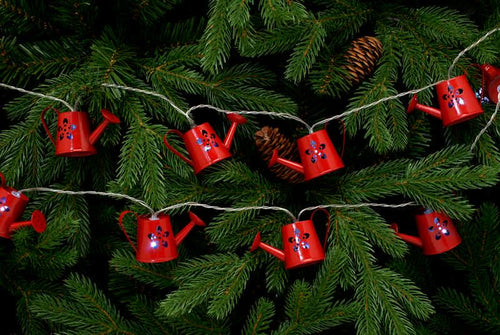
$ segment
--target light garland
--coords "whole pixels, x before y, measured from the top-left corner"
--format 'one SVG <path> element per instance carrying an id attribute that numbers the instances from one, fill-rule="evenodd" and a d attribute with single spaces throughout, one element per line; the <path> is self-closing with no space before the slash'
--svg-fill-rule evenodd
<path id="1" fill-rule="evenodd" d="M 18 91 L 23 93 L 32 95 L 37 96 L 42 98 L 59 102 L 65 105 L 70 111 L 74 111 L 75 110 L 70 104 L 63 100 L 55 97 L 35 92 L 27 90 L 17 87 L 3 83 L 0 83 L 0 87 L 8 88 L 9 89 Z"/>
<path id="2" fill-rule="evenodd" d="M 187 206 L 192 206 L 229 212 L 236 212 L 248 210 L 272 210 L 285 212 L 296 222 L 304 212 L 321 208 L 349 208 L 372 207 L 399 208 L 417 205 L 412 202 L 408 202 L 400 204 L 367 203 L 351 204 L 329 204 L 310 207 L 305 208 L 300 211 L 297 217 L 286 208 L 274 206 L 252 206 L 236 208 L 217 206 L 194 202 L 188 202 L 172 205 L 156 211 L 144 201 L 132 197 L 125 194 L 107 192 L 87 191 L 71 191 L 40 187 L 26 188 L 19 191 L 20 193 L 27 192 L 51 192 L 60 194 L 81 195 L 98 195 L 126 199 L 136 203 L 148 209 L 151 214 L 151 219 L 156 219 L 160 213 L 166 211 Z M 194 121 L 190 115 L 194 110 L 202 108 L 209 108 L 227 114 L 267 115 L 285 118 L 292 119 L 305 125 L 311 135 L 315 127 L 333 120 L 339 119 L 362 110 L 372 107 L 380 103 L 423 91 L 436 85 L 443 81 L 439 81 L 421 88 L 404 92 L 391 96 L 383 98 L 368 104 L 347 111 L 343 113 L 317 122 L 310 126 L 307 122 L 300 118 L 290 114 L 265 111 L 231 111 L 223 109 L 207 104 L 202 104 L 191 107 L 185 112 L 180 108 L 170 99 L 159 93 L 141 89 L 126 86 L 103 83 L 103 87 L 122 89 L 144 94 L 158 97 L 164 100 L 168 103 L 177 111 L 186 117 L 193 127 Z M 30 91 L 3 83 L 0 83 L 0 87 L 16 90 L 20 92 L 59 102 L 65 105 L 71 112 L 75 109 L 67 102 L 63 100 L 52 96 Z M 465 53 L 479 44 L 492 34 L 500 30 L 500 28 L 495 28 L 484 35 L 479 39 L 463 50 L 456 57 L 448 70 L 448 78 L 450 78 L 453 68 L 458 61 Z M 499 101 L 496 105 L 495 111 L 488 122 L 476 137 L 469 150 L 472 151 L 480 138 L 492 123 L 498 112 L 500 105 L 500 91 L 499 93 Z"/>
<path id="3" fill-rule="evenodd" d="M 251 206 L 232 208 L 234 207 L 224 207 L 201 203 L 195 202 L 187 202 L 171 205 L 156 211 L 144 201 L 124 194 L 109 192 L 87 191 L 71 191 L 41 187 L 35 187 L 33 188 L 27 188 L 19 190 L 18 193 L 33 192 L 50 192 L 58 194 L 81 195 L 94 195 L 107 196 L 113 198 L 121 198 L 129 200 L 142 206 L 149 210 L 152 220 L 156 220 L 160 213 L 184 207 L 199 207 L 221 211 L 230 212 L 237 212 L 251 210 L 267 210 L 280 211 L 284 212 L 291 217 L 293 221 L 298 221 L 301 215 L 306 211 L 322 208 L 349 208 L 372 207 L 397 208 L 412 206 L 416 206 L 417 204 L 413 202 L 409 202 L 398 204 L 370 203 L 348 204 L 332 204 L 320 205 L 312 207 L 308 207 L 301 210 L 296 217 L 289 209 L 277 206 Z"/>

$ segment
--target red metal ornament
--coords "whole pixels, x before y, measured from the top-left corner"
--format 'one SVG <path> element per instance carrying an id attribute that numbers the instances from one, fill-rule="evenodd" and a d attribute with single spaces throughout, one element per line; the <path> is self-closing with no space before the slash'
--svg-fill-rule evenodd
<path id="1" fill-rule="evenodd" d="M 441 254 L 454 248 L 461 243 L 461 239 L 450 218 L 444 214 L 428 209 L 416 215 L 415 218 L 417 226 L 418 237 L 399 233 L 399 228 L 397 224 L 393 223 L 390 227 L 395 230 L 397 236 L 409 243 L 417 246 L 423 249 L 423 255 L 430 255 Z"/>
<path id="2" fill-rule="evenodd" d="M 176 259 L 178 256 L 177 248 L 192 229 L 196 226 L 207 226 L 198 216 L 193 213 L 189 212 L 190 221 L 175 237 L 172 228 L 169 215 L 160 214 L 157 219 L 153 219 L 149 216 L 145 215 L 138 216 L 135 212 L 127 210 L 122 212 L 119 218 L 119 223 L 128 241 L 136 252 L 136 258 L 138 262 L 151 263 L 167 262 Z M 133 213 L 137 219 L 137 248 L 128 235 L 123 225 L 122 220 L 129 213 Z"/>
<path id="3" fill-rule="evenodd" d="M 498 95 L 500 92 L 500 69 L 493 66 L 489 64 L 483 64 L 479 66 L 481 70 L 483 75 L 484 85 L 484 89 L 486 90 L 489 100 L 496 104 L 498 101 Z"/>
<path id="4" fill-rule="evenodd" d="M 440 109 L 438 109 L 418 103 L 416 93 L 411 100 L 406 113 L 411 113 L 414 109 L 418 109 L 435 117 L 441 119 L 444 127 L 451 126 L 468 120 L 478 116 L 483 113 L 481 105 L 478 101 L 465 75 L 461 75 L 441 82 L 436 85 L 436 90 L 439 101 Z"/>
<path id="5" fill-rule="evenodd" d="M 206 122 L 195 127 L 183 134 L 179 130 L 171 129 L 164 136 L 164 143 L 166 147 L 188 164 L 193 167 L 195 174 L 197 174 L 206 168 L 224 159 L 231 157 L 230 149 L 237 126 L 248 122 L 243 116 L 233 113 L 227 115 L 228 119 L 232 122 L 223 143 L 208 122 Z M 191 159 L 184 156 L 168 142 L 167 134 L 174 133 L 183 139 L 187 151 Z"/>
<path id="6" fill-rule="evenodd" d="M 285 268 L 288 270 L 314 264 L 323 261 L 325 257 L 325 248 L 328 231 L 326 229 L 324 244 L 321 244 L 316 232 L 312 219 L 314 212 L 309 220 L 300 221 L 289 224 L 282 227 L 282 235 L 283 251 L 261 241 L 261 235 L 259 231 L 254 240 L 250 250 L 252 252 L 260 248 L 274 256 L 285 263 Z M 328 217 L 327 228 L 329 227 L 330 221 Z"/>
<path id="7" fill-rule="evenodd" d="M 48 107 L 43 110 L 41 114 L 41 121 L 48 136 L 55 146 L 55 153 L 57 156 L 74 157 L 82 157 L 96 154 L 97 151 L 94 145 L 104 131 L 107 126 L 111 123 L 115 124 L 120 123 L 120 119 L 109 111 L 105 110 L 101 110 L 104 120 L 91 134 L 89 117 L 87 112 L 78 111 L 60 112 L 56 108 Z M 44 118 L 46 111 L 52 109 L 58 113 L 57 134 L 55 141 L 49 130 Z"/>
<path id="8" fill-rule="evenodd" d="M 32 226 L 38 234 L 46 230 L 46 221 L 44 215 L 38 210 L 36 210 L 32 213 L 31 220 L 27 221 L 16 222 L 23 214 L 24 211 L 29 200 L 25 195 L 12 188 L 5 185 L 5 179 L 2 173 L 0 173 L 0 237 L 10 239 L 13 232 L 21 227 Z"/>
<path id="9" fill-rule="evenodd" d="M 316 178 L 344 167 L 344 165 L 341 159 L 331 141 L 325 129 L 323 129 L 297 139 L 297 145 L 302 164 L 278 157 L 278 149 L 274 149 L 272 157 L 269 163 L 269 167 L 271 167 L 277 163 L 284 165 L 300 173 L 304 174 L 306 181 Z"/>

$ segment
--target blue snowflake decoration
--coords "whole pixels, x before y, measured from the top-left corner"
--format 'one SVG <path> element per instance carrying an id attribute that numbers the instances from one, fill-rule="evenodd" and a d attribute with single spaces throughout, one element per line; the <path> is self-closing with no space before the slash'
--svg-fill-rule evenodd
<path id="1" fill-rule="evenodd" d="M 428 227 L 429 232 L 436 234 L 434 236 L 436 240 L 440 240 L 443 235 L 447 236 L 451 234 L 450 233 L 447 227 L 448 227 L 448 222 L 447 220 L 443 220 L 442 224 L 437 216 L 434 219 L 434 225 Z"/>
<path id="2" fill-rule="evenodd" d="M 326 148 L 326 144 L 322 143 L 318 145 L 317 144 L 314 140 L 311 140 L 310 146 L 309 148 L 305 150 L 306 155 L 311 156 L 311 161 L 313 164 L 317 162 L 319 158 L 320 159 L 326 159 L 327 157 L 326 153 L 322 151 Z"/>
<path id="3" fill-rule="evenodd" d="M 63 140 L 65 138 L 71 140 L 75 137 L 74 136 L 72 132 L 73 131 L 77 129 L 77 126 L 73 124 L 69 124 L 68 118 L 64 118 L 66 119 L 63 119 L 63 127 L 59 126 L 57 130 L 59 140 Z"/>
<path id="4" fill-rule="evenodd" d="M 205 138 L 198 138 L 196 142 L 198 143 L 196 144 L 203 146 L 203 150 L 205 151 L 209 151 L 213 147 L 219 147 L 219 145 L 216 140 L 216 135 L 213 133 L 209 134 L 206 130 L 202 130 L 202 134 Z"/>
<path id="5" fill-rule="evenodd" d="M 157 226 L 156 231 L 157 232 L 148 234 L 148 238 L 151 240 L 150 245 L 153 249 L 157 249 L 160 245 L 164 247 L 168 247 L 168 243 L 167 239 L 169 236 L 169 232 L 167 231 L 163 232 L 163 230 L 161 226 Z"/>
<path id="6" fill-rule="evenodd" d="M 7 199 L 6 197 L 1 197 L 0 200 L 0 217 L 5 213 L 10 211 L 10 207 L 6 205 Z"/>
<path id="7" fill-rule="evenodd" d="M 463 89 L 459 88 L 455 90 L 453 86 L 449 85 L 448 88 L 448 93 L 444 94 L 443 93 L 442 99 L 446 101 L 449 108 L 455 107 L 455 103 L 456 103 L 460 105 L 465 105 L 465 101 L 461 96 L 463 93 Z"/>
<path id="8" fill-rule="evenodd" d="M 287 242 L 294 244 L 293 246 L 293 250 L 294 252 L 298 252 L 300 248 L 305 249 L 309 249 L 310 247 L 309 243 L 306 240 L 310 237 L 310 233 L 305 233 L 302 235 L 300 230 L 296 228 L 294 231 L 294 236 L 289 238 Z"/>

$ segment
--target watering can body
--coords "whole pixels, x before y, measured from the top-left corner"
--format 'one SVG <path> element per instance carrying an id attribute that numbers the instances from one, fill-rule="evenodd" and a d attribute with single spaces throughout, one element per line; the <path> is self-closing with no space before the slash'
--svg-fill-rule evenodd
<path id="1" fill-rule="evenodd" d="M 205 223 L 192 212 L 188 213 L 191 220 L 175 237 L 172 228 L 170 216 L 161 214 L 156 219 L 146 215 L 139 216 L 133 212 L 129 211 L 124 211 L 120 216 L 119 221 L 120 225 L 128 240 L 136 252 L 136 257 L 137 261 L 147 263 L 155 263 L 171 261 L 178 257 L 178 247 L 183 240 L 195 226 L 205 226 Z M 137 218 L 137 248 L 133 243 L 129 237 L 123 226 L 122 220 L 127 213 L 134 213 Z"/>
<path id="2" fill-rule="evenodd" d="M 310 265 L 323 261 L 325 257 L 324 249 L 318 237 L 312 220 L 305 220 L 292 223 L 282 227 L 282 233 L 283 251 L 262 242 L 260 232 L 256 236 L 251 247 L 250 251 L 254 251 L 258 248 L 262 249 L 276 257 L 285 263 L 285 268 L 288 270 Z"/>
<path id="3" fill-rule="evenodd" d="M 395 223 L 391 226 L 395 231 L 397 236 L 407 242 L 422 248 L 424 255 L 433 255 L 443 253 L 452 249 L 459 245 L 461 243 L 461 239 L 450 218 L 444 214 L 428 209 L 414 216 L 417 225 L 418 237 L 399 233 L 399 228 Z"/>
<path id="4" fill-rule="evenodd" d="M 90 120 L 87 112 L 77 111 L 63 112 L 53 109 L 58 113 L 57 132 L 55 140 L 50 132 L 48 127 L 45 122 L 44 116 L 48 108 L 42 111 L 41 117 L 42 123 L 49 137 L 55 146 L 55 153 L 57 156 L 78 157 L 93 155 L 98 153 L 94 145 L 105 129 L 110 123 L 120 123 L 120 121 L 115 115 L 110 112 L 105 110 L 101 110 L 104 120 L 92 133 L 90 129 Z"/>
<path id="5" fill-rule="evenodd" d="M 193 167 L 195 173 L 197 174 L 206 168 L 224 159 L 231 157 L 230 148 L 233 141 L 235 132 L 238 125 L 246 123 L 246 119 L 240 115 L 232 113 L 228 114 L 228 118 L 231 122 L 231 126 L 226 135 L 224 142 L 219 138 L 211 126 L 208 122 L 202 124 L 194 127 L 190 130 L 183 134 L 178 130 L 172 129 L 167 132 L 164 137 L 164 142 L 168 149 L 187 163 Z M 187 158 L 171 145 L 168 141 L 167 135 L 173 133 L 182 138 L 188 153 L 191 159 Z"/>
<path id="6" fill-rule="evenodd" d="M 461 75 L 441 82 L 436 85 L 437 96 L 439 101 L 440 109 L 438 109 L 418 103 L 416 93 L 411 100 L 406 113 L 409 113 L 416 109 L 420 110 L 430 115 L 442 120 L 442 123 L 445 127 L 454 125 L 468 120 L 478 116 L 483 113 L 481 105 L 477 99 L 475 94 L 467 80 L 466 75 Z"/>
<path id="7" fill-rule="evenodd" d="M 279 163 L 288 167 L 300 173 L 304 174 L 304 180 L 310 180 L 329 173 L 344 167 L 344 165 L 341 159 L 331 141 L 325 129 L 320 130 L 302 137 L 297 140 L 297 147 L 300 155 L 301 163 L 294 162 L 283 158 L 280 158 L 277 149 L 274 150 L 272 157 L 269 163 L 269 167 Z"/>
<path id="8" fill-rule="evenodd" d="M 13 231 L 21 227 L 32 225 L 35 230 L 40 233 L 44 231 L 46 226 L 45 216 L 41 212 L 37 210 L 33 212 L 32 217 L 30 221 L 16 222 L 23 214 L 29 200 L 25 195 L 10 187 L 4 185 L 5 181 L 4 177 L 0 172 L 0 178 L 1 182 L 0 187 L 0 237 L 10 239 Z"/>
<path id="9" fill-rule="evenodd" d="M 498 103 L 498 96 L 500 92 L 500 69 L 493 66 L 489 64 L 483 64 L 479 66 L 484 76 L 485 88 L 489 98 L 494 104 Z"/>

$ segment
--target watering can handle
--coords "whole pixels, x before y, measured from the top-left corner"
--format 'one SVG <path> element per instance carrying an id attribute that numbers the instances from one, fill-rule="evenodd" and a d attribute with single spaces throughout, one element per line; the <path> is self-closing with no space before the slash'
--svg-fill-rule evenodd
<path id="1" fill-rule="evenodd" d="M 3 187 L 5 184 L 5 179 L 4 175 L 0 172 L 0 187 Z"/>
<path id="2" fill-rule="evenodd" d="M 56 143 L 45 121 L 44 117 L 47 110 L 52 109 L 58 113 L 59 113 L 59 110 L 56 109 L 51 106 L 49 106 L 42 110 L 41 117 L 41 121 L 44 128 L 47 134 L 54 145 L 56 145 Z"/>
<path id="3" fill-rule="evenodd" d="M 183 134 L 178 130 L 174 129 L 169 129 L 171 130 L 168 130 L 163 139 L 164 143 L 169 150 L 170 150 L 176 155 L 191 166 L 193 166 L 193 162 L 189 159 L 183 155 L 176 149 L 170 144 L 168 143 L 167 136 L 170 133 L 174 133 L 178 135 L 179 137 L 183 138 Z"/>
<path id="4" fill-rule="evenodd" d="M 135 212 L 128 210 L 122 212 L 119 218 L 119 224 L 126 237 L 128 241 L 135 251 L 137 254 L 137 249 L 135 245 L 133 243 L 126 231 L 123 225 L 122 221 L 126 214 L 127 215 L 129 213 L 133 213 L 136 217 L 137 220 L 138 218 L 137 212 L 136 214 Z"/>
<path id="5" fill-rule="evenodd" d="M 326 245 L 329 232 L 330 224 L 330 215 L 329 211 L 324 208 L 316 208 L 311 214 L 310 220 L 314 223 L 313 218 L 315 214 L 318 210 L 320 210 L 326 213 L 327 217 L 327 222 L 326 227 L 325 236 L 323 244 L 323 250 L 327 249 L 326 248 Z"/>

